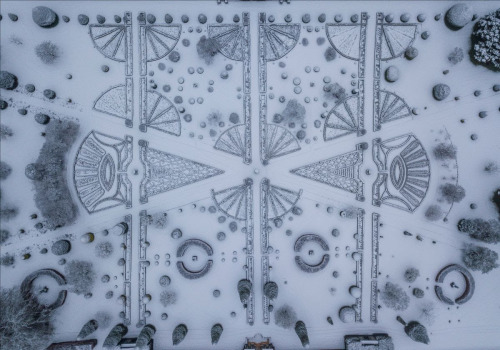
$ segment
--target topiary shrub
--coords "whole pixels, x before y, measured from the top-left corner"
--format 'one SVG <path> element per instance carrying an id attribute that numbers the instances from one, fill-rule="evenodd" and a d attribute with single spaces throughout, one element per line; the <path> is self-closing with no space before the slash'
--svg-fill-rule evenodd
<path id="1" fill-rule="evenodd" d="M 6 89 L 7 90 L 11 90 L 15 89 L 18 85 L 18 81 L 17 76 L 7 71 L 0 71 L 0 88 Z"/>
<path id="2" fill-rule="evenodd" d="M 250 296 L 252 288 L 252 284 L 249 280 L 245 279 L 243 279 L 238 282 L 237 289 L 239 294 L 240 300 L 244 305 L 245 308 L 247 305 L 247 301 Z"/>
<path id="3" fill-rule="evenodd" d="M 70 241 L 66 240 L 59 240 L 55 242 L 54 243 L 51 248 L 51 252 L 55 255 L 59 256 L 67 254 L 71 249 L 71 245 Z"/>
<path id="4" fill-rule="evenodd" d="M 294 328 L 296 333 L 300 340 L 303 347 L 308 347 L 309 343 L 308 332 L 307 334 L 307 329 L 304 322 L 302 321 L 297 321 Z"/>
<path id="5" fill-rule="evenodd" d="M 394 310 L 398 311 L 402 311 L 407 309 L 409 305 L 410 299 L 406 292 L 399 286 L 390 282 L 387 282 L 384 288 L 381 292 L 381 299 L 385 306 Z"/>
<path id="6" fill-rule="evenodd" d="M 500 8 L 493 13 L 479 19 L 474 26 L 471 37 L 471 51 L 470 49 L 471 60 L 476 63 L 484 66 L 495 71 L 500 71 Z"/>
<path id="7" fill-rule="evenodd" d="M 149 344 L 153 338 L 153 337 L 156 332 L 156 328 L 152 325 L 150 324 L 146 324 L 142 329 L 137 338 L 136 343 L 136 349 L 141 350 L 145 350 L 149 349 L 148 343 Z"/>
<path id="8" fill-rule="evenodd" d="M 284 305 L 278 308 L 274 311 L 275 324 L 280 327 L 287 329 L 289 329 L 293 327 L 297 320 L 297 315 L 293 308 L 290 306 L 286 304 L 284 304 Z"/>
<path id="9" fill-rule="evenodd" d="M 221 324 L 215 324 L 211 329 L 211 337 L 212 345 L 213 345 L 217 344 L 220 338 L 223 331 L 223 328 Z"/>
<path id="10" fill-rule="evenodd" d="M 78 295 L 83 294 L 90 293 L 94 286 L 96 275 L 92 263 L 86 261 L 82 261 L 74 260 L 66 264 L 65 269 L 65 273 L 68 285 L 72 286 L 71 287 L 70 291 Z"/>
<path id="11" fill-rule="evenodd" d="M 125 325 L 121 324 L 116 324 L 118 325 L 114 326 L 108 335 L 105 339 L 103 343 L 103 348 L 107 350 L 114 350 L 115 348 L 122 339 L 126 334 L 128 332 L 128 328 Z"/>
<path id="12" fill-rule="evenodd" d="M 487 221 L 482 219 L 461 219 L 458 223 L 457 227 L 460 232 L 468 233 L 471 238 L 487 243 L 492 243 L 497 244 L 500 240 L 500 222 L 495 220 L 491 220 Z"/>
<path id="13" fill-rule="evenodd" d="M 172 335 L 172 339 L 173 345 L 177 345 L 181 343 L 184 339 L 186 336 L 188 332 L 188 330 L 187 326 L 183 324 L 178 324 L 173 331 Z"/>
<path id="14" fill-rule="evenodd" d="M 354 323 L 355 321 L 356 316 L 356 312 L 354 308 L 351 306 L 343 306 L 339 311 L 339 319 L 344 323 Z"/>
<path id="15" fill-rule="evenodd" d="M 498 254 L 494 251 L 488 248 L 471 244 L 467 244 L 462 251 L 462 260 L 466 266 L 472 270 L 476 271 L 480 271 L 484 274 L 489 272 L 499 266 L 496 262 L 498 259 Z"/>
<path id="16" fill-rule="evenodd" d="M 278 295 L 278 286 L 275 282 L 272 281 L 266 282 L 263 288 L 265 296 L 272 300 L 275 299 Z"/>
<path id="17" fill-rule="evenodd" d="M 420 273 L 418 269 L 412 267 L 407 269 L 404 274 L 405 281 L 412 283 L 420 276 Z"/>
<path id="18" fill-rule="evenodd" d="M 1 289 L 0 294 L 0 348 L 12 350 L 43 349 L 50 345 L 54 334 L 53 319 L 53 309 L 44 307 L 38 303 L 36 299 L 32 297 L 25 299 L 17 286 L 9 289 Z"/>
<path id="19" fill-rule="evenodd" d="M 83 340 L 83 339 L 87 337 L 98 329 L 99 325 L 97 321 L 93 319 L 84 324 L 77 337 L 77 341 Z"/>

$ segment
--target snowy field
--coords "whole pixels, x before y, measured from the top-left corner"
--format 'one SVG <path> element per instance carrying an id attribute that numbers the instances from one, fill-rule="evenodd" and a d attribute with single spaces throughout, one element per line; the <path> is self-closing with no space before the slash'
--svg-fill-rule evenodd
<path id="1" fill-rule="evenodd" d="M 500 10 L 500 1 L 465 2 L 454 21 L 464 22 L 455 28 L 446 14 L 454 1 L 290 1 L 232 1 L 227 4 L 208 1 L 1 1 L 1 130 L 1 287 L 51 309 L 51 325 L 36 346 L 12 345 L 12 349 L 41 349 L 55 342 L 75 341 L 83 325 L 93 319 L 98 328 L 84 339 L 96 339 L 100 350 L 114 325 L 123 324 L 129 329 L 124 338 L 136 338 L 147 323 L 155 327 L 154 349 L 241 349 L 257 333 L 270 340 L 276 349 L 344 349 L 344 335 L 390 334 L 395 349 L 500 349 L 500 270 L 497 266 L 500 219 L 500 13 L 487 39 L 497 49 L 491 65 L 477 63 L 471 50 L 471 33 L 483 17 Z M 429 344 L 413 341 L 395 317 L 418 322 L 427 329 Z M 58 15 L 55 23 L 35 24 L 33 8 L 46 5 Z M 29 281 L 26 277 L 41 269 L 55 270 L 63 281 L 45 274 Z M 213 340 L 214 325 L 223 326 L 220 338 Z M 16 337 L 0 328 L 5 344 Z M 179 324 L 188 331 L 178 339 Z M 2 306 L 11 303 L 2 291 Z M 10 314 L 1 317 L 3 328 Z M 52 12 L 43 12 L 48 23 Z"/>

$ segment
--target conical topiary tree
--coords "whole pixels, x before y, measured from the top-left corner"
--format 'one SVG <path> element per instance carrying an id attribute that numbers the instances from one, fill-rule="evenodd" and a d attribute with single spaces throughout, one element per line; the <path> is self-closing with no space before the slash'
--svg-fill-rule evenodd
<path id="1" fill-rule="evenodd" d="M 114 350 L 115 348 L 128 331 L 128 329 L 125 325 L 121 324 L 116 324 L 118 325 L 114 326 L 106 338 L 103 343 L 103 348 L 109 350 Z"/>
<path id="2" fill-rule="evenodd" d="M 188 329 L 186 325 L 184 324 L 178 324 L 173 331 L 172 336 L 173 345 L 177 345 L 181 343 L 184 339 L 188 332 Z"/>
<path id="3" fill-rule="evenodd" d="M 237 289 L 239 294 L 240 300 L 244 305 L 246 308 L 246 304 L 251 293 L 252 288 L 252 284 L 249 280 L 245 279 L 243 279 L 238 282 Z"/>
<path id="4" fill-rule="evenodd" d="M 85 338 L 91 334 L 98 329 L 98 322 L 95 320 L 93 319 L 84 324 L 84 325 L 79 333 L 77 337 L 77 341 L 83 340 Z"/>
<path id="5" fill-rule="evenodd" d="M 309 337 L 308 339 L 307 329 L 305 323 L 302 321 L 297 321 L 295 325 L 295 331 L 300 340 L 303 347 L 308 347 L 309 343 Z"/>
<path id="6" fill-rule="evenodd" d="M 142 329 L 137 338 L 136 343 L 136 349 L 141 350 L 145 350 L 149 349 L 148 345 L 152 339 L 156 331 L 156 329 L 153 325 L 149 324 L 146 324 Z"/>
<path id="7" fill-rule="evenodd" d="M 212 345 L 213 345 L 217 344 L 220 338 L 223 331 L 223 328 L 221 324 L 215 324 L 211 329 L 211 333 Z"/>
<path id="8" fill-rule="evenodd" d="M 270 299 L 272 300 L 276 298 L 278 295 L 278 286 L 275 282 L 271 281 L 270 281 L 266 283 L 265 284 L 263 288 L 264 294 L 264 295 Z"/>
<path id="9" fill-rule="evenodd" d="M 430 340 L 428 336 L 426 328 L 423 325 L 416 321 L 412 321 L 408 323 L 406 323 L 400 316 L 397 316 L 398 323 L 399 322 L 405 326 L 404 330 L 407 335 L 413 340 L 417 342 L 421 342 L 422 343 L 427 344 L 431 341 Z"/>

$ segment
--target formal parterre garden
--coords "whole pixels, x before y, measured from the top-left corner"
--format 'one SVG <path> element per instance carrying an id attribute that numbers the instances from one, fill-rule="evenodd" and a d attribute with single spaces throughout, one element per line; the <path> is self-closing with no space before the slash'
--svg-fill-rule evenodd
<path id="1" fill-rule="evenodd" d="M 370 340 L 365 345 L 385 349 L 495 349 L 500 343 L 498 244 L 500 229 L 500 1 L 459 2 L 226 1 L 75 1 L 3 1 L 0 7 L 1 206 L 0 257 L 0 345 L 6 349 L 239 349 L 322 349 L 357 348 L 349 334 Z"/>

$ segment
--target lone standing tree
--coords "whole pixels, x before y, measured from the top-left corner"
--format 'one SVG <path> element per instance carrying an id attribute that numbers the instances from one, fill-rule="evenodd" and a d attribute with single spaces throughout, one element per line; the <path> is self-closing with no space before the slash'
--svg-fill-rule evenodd
<path id="1" fill-rule="evenodd" d="M 247 306 L 247 302 L 250 296 L 252 288 L 252 284 L 249 280 L 245 279 L 243 279 L 238 282 L 237 289 L 239 294 L 240 300 L 243 304 L 246 309 Z"/>
<path id="2" fill-rule="evenodd" d="M 300 340 L 303 347 L 308 347 L 309 343 L 309 337 L 308 339 L 307 329 L 305 323 L 302 321 L 297 321 L 295 325 L 295 331 Z"/>
<path id="3" fill-rule="evenodd" d="M 404 331 L 405 329 L 405 332 L 412 340 L 426 344 L 427 344 L 431 341 L 430 340 L 428 336 L 426 328 L 423 325 L 416 321 L 412 321 L 408 323 L 407 323 L 399 316 L 398 315 L 396 319 L 405 326 Z"/>
<path id="4" fill-rule="evenodd" d="M 213 345 L 217 344 L 220 338 L 223 331 L 223 328 L 221 324 L 215 324 L 211 329 L 211 335 L 212 345 Z"/>
<path id="5" fill-rule="evenodd" d="M 173 331 L 172 336 L 173 345 L 177 345 L 181 343 L 184 339 L 186 336 L 188 332 L 188 329 L 186 325 L 184 324 L 178 324 Z"/>

